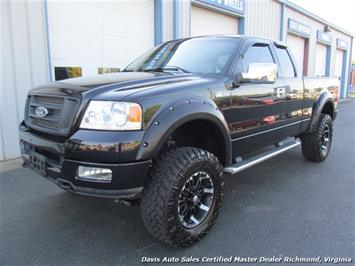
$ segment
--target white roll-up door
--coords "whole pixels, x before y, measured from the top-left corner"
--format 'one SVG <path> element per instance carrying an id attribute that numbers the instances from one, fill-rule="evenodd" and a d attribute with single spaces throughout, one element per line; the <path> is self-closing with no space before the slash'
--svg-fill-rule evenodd
<path id="1" fill-rule="evenodd" d="M 336 77 L 341 77 L 342 75 L 343 56 L 343 51 L 338 49 L 336 51 L 335 65 L 334 74 Z"/>
<path id="2" fill-rule="evenodd" d="M 154 1 L 150 0 L 130 1 L 95 1 L 89 2 L 67 1 L 61 1 L 49 0 L 48 7 L 49 33 L 51 47 L 51 58 L 53 67 L 62 66 L 82 67 L 82 76 L 98 74 L 98 67 L 113 68 L 122 68 L 124 67 L 146 51 L 154 46 Z"/>
<path id="3" fill-rule="evenodd" d="M 323 44 L 317 43 L 316 47 L 315 66 L 315 76 L 325 76 L 326 64 L 327 50 L 327 46 Z"/>
<path id="4" fill-rule="evenodd" d="M 301 37 L 296 36 L 291 34 L 288 34 L 287 37 L 287 46 L 289 47 L 293 54 L 299 66 L 302 75 L 303 71 L 304 65 L 303 66 L 304 60 L 304 55 L 305 43 L 305 39 Z"/>
<path id="5" fill-rule="evenodd" d="M 205 35 L 216 34 L 238 34 L 238 21 L 237 17 L 230 16 L 199 7 L 193 6 L 191 8 L 191 36 Z"/>

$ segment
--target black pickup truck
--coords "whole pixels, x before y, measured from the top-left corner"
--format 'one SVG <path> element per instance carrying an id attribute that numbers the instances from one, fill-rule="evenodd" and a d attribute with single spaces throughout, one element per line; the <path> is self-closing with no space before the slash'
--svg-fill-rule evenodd
<path id="1" fill-rule="evenodd" d="M 242 36 L 205 36 L 168 41 L 150 50 L 119 73 L 63 80 L 38 87 L 29 92 L 25 110 L 25 118 L 19 128 L 20 147 L 24 164 L 68 191 L 84 195 L 115 198 L 128 203 L 139 203 L 144 223 L 149 231 L 157 238 L 173 246 L 189 246 L 203 237 L 214 223 L 222 203 L 224 182 L 222 173 L 233 174 L 301 144 L 304 157 L 309 161 L 322 162 L 327 156 L 331 147 L 333 132 L 333 121 L 336 117 L 339 85 L 337 79 L 323 78 L 303 78 L 290 51 L 283 43 L 261 38 Z"/>

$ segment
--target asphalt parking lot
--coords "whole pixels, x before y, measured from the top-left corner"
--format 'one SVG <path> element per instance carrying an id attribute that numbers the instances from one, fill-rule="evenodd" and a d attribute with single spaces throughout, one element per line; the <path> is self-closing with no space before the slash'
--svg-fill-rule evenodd
<path id="1" fill-rule="evenodd" d="M 139 207 L 128 207 L 116 204 L 111 200 L 77 196 L 63 191 L 50 182 L 38 176 L 31 171 L 18 166 L 19 161 L 0 163 L 0 265 L 138 265 L 143 257 L 185 257 L 224 256 L 259 257 L 286 256 L 313 257 L 317 256 L 348 257 L 355 258 L 355 99 L 340 104 L 338 117 L 335 123 L 335 136 L 331 153 L 326 161 L 320 164 L 304 161 L 299 147 L 238 174 L 226 179 L 225 201 L 217 222 L 210 233 L 201 242 L 190 248 L 180 249 L 169 247 L 153 239 L 144 227 L 140 216 Z"/>

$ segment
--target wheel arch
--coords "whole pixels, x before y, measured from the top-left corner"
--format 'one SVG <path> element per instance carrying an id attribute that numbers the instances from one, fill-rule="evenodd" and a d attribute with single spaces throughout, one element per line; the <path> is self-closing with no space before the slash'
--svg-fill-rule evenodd
<path id="1" fill-rule="evenodd" d="M 334 121 L 335 117 L 335 103 L 333 97 L 329 91 L 323 91 L 313 105 L 313 109 L 311 121 L 310 125 L 307 131 L 307 133 L 312 132 L 316 129 L 317 123 L 322 113 L 323 114 L 329 114 Z"/>
<path id="2" fill-rule="evenodd" d="M 157 156 L 161 151 L 171 136 L 178 130 L 194 123 L 202 123 L 206 126 L 214 129 L 214 133 L 218 134 L 216 137 L 221 140 L 223 152 L 221 164 L 229 164 L 231 160 L 231 141 L 228 127 L 221 112 L 213 102 L 202 100 L 187 100 L 185 101 L 181 101 L 167 108 L 159 113 L 151 123 L 147 129 L 144 135 L 142 143 L 137 154 L 137 160 L 151 159 Z"/>

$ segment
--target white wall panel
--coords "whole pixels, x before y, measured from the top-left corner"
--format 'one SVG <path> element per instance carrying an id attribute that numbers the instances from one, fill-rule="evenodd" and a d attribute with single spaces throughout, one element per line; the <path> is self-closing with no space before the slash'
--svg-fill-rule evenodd
<path id="1" fill-rule="evenodd" d="M 27 8 L 28 14 L 28 18 L 27 25 L 28 29 L 27 33 L 29 37 L 29 46 L 31 51 L 30 55 L 32 63 L 31 72 L 33 86 L 37 86 L 46 82 L 47 82 L 49 77 L 48 54 L 46 35 L 45 22 L 44 11 L 44 7 L 43 3 L 30 0 L 26 0 L 28 1 Z"/>
<path id="2" fill-rule="evenodd" d="M 8 19 L 6 15 L 6 13 L 8 9 L 7 3 L 3 2 L 0 2 L 0 29 L 2 33 L 2 35 L 0 35 L 0 56 L 1 60 L 0 69 L 0 78 L 1 82 L 0 89 L 0 161 L 5 159 L 4 140 L 3 134 L 4 128 L 4 123 L 2 122 L 3 116 L 4 118 L 3 112 L 3 108 L 1 107 L 3 104 L 5 85 L 5 81 L 4 77 L 5 73 L 4 69 L 5 65 L 8 61 L 5 61 L 4 55 L 6 50 L 5 49 L 5 41 L 4 37 L 8 37 L 8 27 L 7 23 Z"/>
<path id="3" fill-rule="evenodd" d="M 287 45 L 290 49 L 296 60 L 298 65 L 301 72 L 302 74 L 303 72 L 304 64 L 303 66 L 304 59 L 304 55 L 305 39 L 291 34 L 287 34 L 287 38 L 286 39 Z"/>
<path id="4" fill-rule="evenodd" d="M 33 85 L 32 78 L 32 64 L 31 49 L 30 45 L 27 25 L 28 21 L 27 3 L 23 2 L 15 2 L 10 5 L 10 22 L 12 29 L 11 35 L 12 39 L 11 41 L 12 49 L 15 49 L 12 53 L 12 58 L 14 66 L 13 71 L 14 71 L 13 75 L 16 77 L 15 84 L 16 87 L 15 92 L 15 99 L 17 111 L 17 122 L 21 121 L 23 117 L 24 103 L 26 98 L 27 92 Z M 26 47 L 18 47 L 19 44 L 26 44 Z"/>
<path id="5" fill-rule="evenodd" d="M 275 39 L 279 39 L 280 33 L 280 29 L 281 9 L 280 5 L 277 1 L 269 0 L 247 0 L 246 3 L 245 33 L 248 35 L 252 35 L 265 37 Z"/>
<path id="6" fill-rule="evenodd" d="M 26 0 L 20 1 L 1 1 L 1 76 L 0 99 L 0 160 L 12 158 L 19 156 L 18 139 L 18 125 L 23 119 L 24 108 L 27 92 L 34 86 L 48 81 L 48 71 L 44 11 L 43 3 Z"/>
<path id="7" fill-rule="evenodd" d="M 316 45 L 317 42 L 316 37 L 316 33 L 318 29 L 321 29 L 322 25 L 300 13 L 288 8 L 287 7 L 285 11 L 286 19 L 286 25 L 285 25 L 287 28 L 287 22 L 289 18 L 290 18 L 296 21 L 304 24 L 310 27 L 311 31 L 308 44 L 309 48 L 308 61 L 307 76 L 314 76 L 314 67 L 315 63 Z"/>
<path id="8" fill-rule="evenodd" d="M 12 32 L 11 7 L 9 2 L 1 2 L 2 10 L 2 14 L 1 18 L 2 22 L 2 26 L 1 33 L 2 31 L 1 42 L 2 47 L 1 54 L 1 74 L 2 72 L 0 98 L 1 102 L 0 107 L 0 122 L 2 148 L 0 152 L 2 152 L 2 159 L 16 157 L 18 151 L 16 150 L 17 140 L 15 133 L 17 129 L 18 118 L 17 99 L 17 88 L 16 83 L 14 55 Z"/>
<path id="9" fill-rule="evenodd" d="M 314 70 L 315 76 L 317 76 L 324 77 L 325 75 L 326 66 L 327 50 L 327 46 L 323 44 L 319 43 L 317 43 L 316 46 L 316 52 L 317 54 L 315 58 L 315 72 Z"/>
<path id="10" fill-rule="evenodd" d="M 191 36 L 205 35 L 214 34 L 237 34 L 238 30 L 238 20 L 236 17 L 230 16 L 212 11 L 201 7 L 191 6 Z"/>
<path id="11" fill-rule="evenodd" d="M 339 77 L 343 76 L 342 75 L 342 70 L 343 60 L 344 52 L 342 50 L 336 49 L 335 56 L 335 63 L 334 72 L 334 76 Z"/>
<path id="12" fill-rule="evenodd" d="M 58 66 L 75 66 L 82 67 L 83 76 L 98 74 L 98 67 L 117 67 L 122 68 L 149 49 L 154 46 L 154 0 L 147 0 L 127 1 L 123 0 L 104 2 L 95 1 L 83 2 L 61 2 L 53 0 L 48 3 L 49 24 L 53 67 Z"/>
<path id="13" fill-rule="evenodd" d="M 166 0 L 164 1 L 163 2 L 163 7 L 162 5 L 163 11 L 162 25 L 163 27 L 163 41 L 167 41 L 173 39 L 173 1 Z"/>
<path id="14" fill-rule="evenodd" d="M 3 136 L 2 131 L 3 131 L 1 127 L 0 129 L 0 161 L 4 160 L 5 158 L 5 154 L 3 142 Z M 1 120 L 0 122 L 0 126 L 2 124 Z M 0 95 L 1 97 L 1 93 Z"/>
<path id="15" fill-rule="evenodd" d="M 182 23 L 181 30 L 181 37 L 190 37 L 191 35 L 191 26 L 190 28 L 191 22 L 191 18 L 192 6 L 191 2 L 185 0 L 181 2 L 181 25 Z"/>

